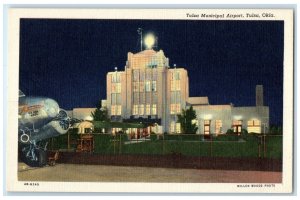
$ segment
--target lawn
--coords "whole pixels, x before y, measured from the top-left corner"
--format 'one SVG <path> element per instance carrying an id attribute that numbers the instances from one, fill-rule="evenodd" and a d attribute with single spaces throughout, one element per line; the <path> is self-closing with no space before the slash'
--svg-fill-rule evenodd
<path id="1" fill-rule="evenodd" d="M 95 147 L 95 153 L 108 154 L 137 154 L 158 155 L 162 155 L 174 153 L 179 153 L 183 155 L 190 156 L 220 157 L 250 157 L 255 158 L 259 157 L 259 144 L 260 140 L 255 136 L 251 135 L 244 136 L 237 139 L 233 137 L 222 137 L 213 138 L 213 141 L 208 140 L 204 141 L 198 135 L 186 137 L 184 136 L 168 136 L 163 140 L 161 136 L 160 139 L 153 139 L 137 143 L 127 144 L 123 143 L 128 140 L 126 135 L 121 135 L 121 141 L 119 136 L 115 138 L 111 135 L 105 134 L 94 135 Z M 266 145 L 265 157 L 270 158 L 282 158 L 282 136 L 267 136 L 265 141 Z M 54 146 L 57 148 L 66 148 L 67 137 L 65 135 L 54 139 L 57 142 L 55 142 L 49 146 Z M 260 155 L 264 157 L 264 146 L 260 144 Z M 72 139 L 75 136 L 71 136 Z"/>
<path id="2" fill-rule="evenodd" d="M 187 140 L 180 138 L 174 140 L 168 139 L 170 140 L 155 140 L 129 144 L 124 144 L 121 139 L 121 143 L 118 139 L 114 140 L 108 138 L 104 141 L 98 137 L 98 139 L 102 141 L 102 145 L 98 145 L 98 146 L 95 150 L 96 153 L 109 153 L 132 154 L 162 155 L 165 154 L 178 153 L 189 156 L 198 156 L 221 157 L 252 157 L 254 158 L 259 156 L 259 140 L 254 136 L 248 136 L 236 141 L 232 141 L 232 138 L 227 141 L 222 140 L 210 141 L 204 141 L 197 139 Z M 282 158 L 282 137 L 266 137 L 266 158 Z M 263 144 L 260 147 L 260 153 L 263 157 Z M 95 146 L 97 146 L 97 140 L 95 142 Z"/>

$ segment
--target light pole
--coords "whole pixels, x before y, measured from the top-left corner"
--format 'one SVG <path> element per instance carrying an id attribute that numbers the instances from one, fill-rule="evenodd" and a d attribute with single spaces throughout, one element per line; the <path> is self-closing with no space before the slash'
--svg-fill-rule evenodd
<path id="1" fill-rule="evenodd" d="M 141 44 L 140 48 L 141 46 L 141 52 L 143 48 L 143 46 L 142 48 L 143 42 L 142 40 L 143 36 L 143 29 L 142 28 L 138 28 L 137 31 L 140 36 L 140 46 Z"/>

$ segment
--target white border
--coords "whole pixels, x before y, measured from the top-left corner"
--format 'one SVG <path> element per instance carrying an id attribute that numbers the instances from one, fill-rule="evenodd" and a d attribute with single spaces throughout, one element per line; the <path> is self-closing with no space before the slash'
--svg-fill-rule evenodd
<path id="1" fill-rule="evenodd" d="M 186 13 L 210 13 L 221 14 L 226 13 L 236 14 L 257 12 L 255 13 L 272 12 L 276 18 L 256 18 L 253 20 L 284 20 L 284 106 L 283 127 L 284 132 L 283 147 L 283 180 L 282 184 L 276 184 L 276 188 L 237 188 L 237 184 L 221 183 L 215 184 L 209 183 L 118 183 L 105 183 L 83 182 L 85 183 L 73 182 L 39 182 L 39 187 L 32 188 L 24 187 L 23 182 L 17 181 L 17 148 L 7 148 L 6 161 L 7 177 L 7 191 L 37 191 L 42 192 L 51 191 L 62 192 L 60 191 L 75 192 L 133 192 L 137 191 L 142 192 L 170 192 L 174 193 L 181 192 L 203 192 L 242 193 L 246 192 L 269 193 L 290 193 L 292 190 L 292 164 L 293 156 L 292 152 L 293 142 L 293 47 L 293 11 L 289 9 L 282 10 L 278 9 L 261 9 L 257 10 L 251 9 L 206 9 L 202 10 L 196 9 L 129 9 L 10 9 L 8 19 L 8 99 L 8 127 L 10 127 L 10 131 L 7 135 L 7 147 L 17 147 L 17 132 L 18 89 L 19 45 L 19 18 L 63 18 L 86 19 L 166 19 L 202 20 L 196 19 L 186 18 Z M 245 20 L 245 18 L 238 18 L 237 20 Z M 217 20 L 213 18 L 209 20 Z"/>

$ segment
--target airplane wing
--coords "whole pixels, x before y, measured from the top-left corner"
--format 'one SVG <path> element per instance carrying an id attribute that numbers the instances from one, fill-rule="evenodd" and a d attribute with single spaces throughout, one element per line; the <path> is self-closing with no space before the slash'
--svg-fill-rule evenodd
<path id="1" fill-rule="evenodd" d="M 20 89 L 19 92 L 19 97 L 24 97 L 25 95 Z"/>

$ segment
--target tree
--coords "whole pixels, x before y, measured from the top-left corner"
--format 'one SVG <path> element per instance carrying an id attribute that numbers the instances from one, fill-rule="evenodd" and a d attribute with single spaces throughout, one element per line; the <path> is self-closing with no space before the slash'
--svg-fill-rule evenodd
<path id="1" fill-rule="evenodd" d="M 106 121 L 106 122 L 110 121 L 109 117 L 108 116 L 108 110 L 105 108 L 101 108 L 101 104 L 100 101 L 97 107 L 94 112 L 91 112 L 91 116 L 92 116 L 94 121 Z"/>
<path id="2" fill-rule="evenodd" d="M 195 134 L 197 132 L 198 128 L 196 124 L 197 123 L 193 123 L 193 119 L 194 121 L 197 117 L 196 113 L 192 106 L 187 109 L 182 109 L 182 113 L 178 115 L 177 114 L 178 119 L 177 122 L 181 124 L 181 129 L 183 133 L 188 134 Z"/>

